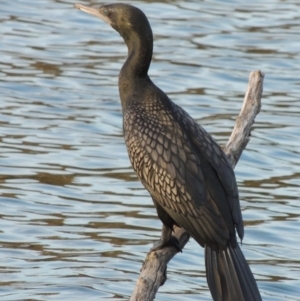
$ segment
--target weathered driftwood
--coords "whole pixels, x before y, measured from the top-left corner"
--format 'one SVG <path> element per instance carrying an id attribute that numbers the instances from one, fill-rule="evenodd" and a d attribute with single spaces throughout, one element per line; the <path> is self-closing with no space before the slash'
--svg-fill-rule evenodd
<path id="1" fill-rule="evenodd" d="M 259 112 L 261 107 L 261 100 L 263 88 L 263 82 L 264 76 L 262 72 L 258 71 L 254 71 L 250 73 L 249 81 L 242 108 L 238 117 L 234 128 L 224 151 L 228 157 L 233 169 L 238 161 L 242 153 L 250 139 L 251 127 L 253 124 L 256 116 Z M 160 286 L 163 285 L 166 280 L 167 263 L 177 254 L 176 248 L 170 246 L 157 251 L 148 253 L 141 269 L 139 278 L 137 281 L 136 286 L 130 299 L 130 301 L 149 301 L 153 300 Z M 173 235 L 179 240 L 182 250 L 189 239 L 189 234 L 183 229 L 176 227 Z"/>
<path id="2" fill-rule="evenodd" d="M 260 111 L 261 105 L 261 100 L 263 89 L 263 82 L 264 74 L 259 71 L 254 71 L 250 73 L 248 86 L 245 95 L 244 101 L 239 115 L 236 120 L 236 123 L 228 142 L 224 150 L 224 151 L 232 165 L 233 169 L 238 161 L 243 151 L 246 147 L 250 139 L 251 129 L 257 115 Z"/>

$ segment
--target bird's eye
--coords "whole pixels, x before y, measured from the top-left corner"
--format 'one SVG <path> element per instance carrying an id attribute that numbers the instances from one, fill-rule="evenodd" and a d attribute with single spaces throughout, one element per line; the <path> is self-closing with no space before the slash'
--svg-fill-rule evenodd
<path id="1" fill-rule="evenodd" d="M 108 9 L 104 9 L 104 14 L 107 15 L 108 15 L 109 12 Z"/>

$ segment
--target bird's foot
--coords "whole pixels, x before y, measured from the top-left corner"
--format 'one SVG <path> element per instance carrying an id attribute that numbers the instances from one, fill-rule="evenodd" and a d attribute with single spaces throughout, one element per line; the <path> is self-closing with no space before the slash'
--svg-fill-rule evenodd
<path id="1" fill-rule="evenodd" d="M 176 252 L 182 252 L 182 250 L 180 246 L 180 244 L 177 238 L 173 236 L 171 236 L 171 237 L 167 242 L 160 240 L 154 243 L 153 247 L 150 250 L 150 252 L 156 251 L 165 248 L 163 247 L 172 246 L 178 251 Z"/>

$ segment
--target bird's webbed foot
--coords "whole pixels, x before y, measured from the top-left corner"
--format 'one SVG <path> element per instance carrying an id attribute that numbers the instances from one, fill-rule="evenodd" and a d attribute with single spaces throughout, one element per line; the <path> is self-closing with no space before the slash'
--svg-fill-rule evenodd
<path id="1" fill-rule="evenodd" d="M 150 250 L 150 252 L 159 250 L 167 246 L 173 246 L 178 252 L 182 252 L 179 241 L 178 240 L 176 237 L 172 236 L 172 230 L 164 225 L 163 225 L 161 237 L 159 241 L 154 243 L 153 247 Z"/>
<path id="2" fill-rule="evenodd" d="M 173 236 L 171 236 L 170 240 L 166 242 L 164 242 L 160 240 L 154 243 L 152 249 L 151 247 L 150 252 L 156 251 L 164 248 L 164 247 L 172 245 L 178 252 L 182 252 L 182 250 L 180 246 L 179 242 L 177 238 Z"/>

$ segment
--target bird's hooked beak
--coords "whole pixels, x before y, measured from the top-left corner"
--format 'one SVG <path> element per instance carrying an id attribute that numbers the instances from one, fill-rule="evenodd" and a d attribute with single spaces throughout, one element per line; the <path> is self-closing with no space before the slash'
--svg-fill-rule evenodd
<path id="1" fill-rule="evenodd" d="M 94 8 L 82 5 L 83 4 L 75 4 L 74 7 L 84 12 L 92 15 L 97 17 L 101 19 L 105 22 L 109 24 L 111 23 L 111 21 L 106 15 L 102 14 L 102 10 L 100 6 L 100 8 Z"/>

